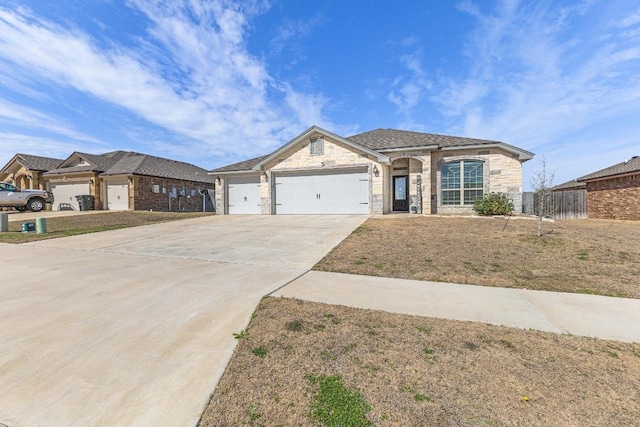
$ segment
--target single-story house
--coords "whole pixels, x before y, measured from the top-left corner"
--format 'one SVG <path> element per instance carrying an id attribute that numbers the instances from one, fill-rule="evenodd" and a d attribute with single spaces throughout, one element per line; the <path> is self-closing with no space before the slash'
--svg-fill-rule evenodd
<path id="1" fill-rule="evenodd" d="M 466 213 L 472 211 L 473 202 L 489 192 L 505 193 L 513 199 L 516 211 L 521 211 L 522 189 L 522 163 L 532 158 L 533 153 L 502 142 L 390 129 L 379 129 L 344 138 L 317 126 L 313 126 L 270 154 L 215 169 L 209 172 L 215 179 L 217 213 L 236 214 L 378 214 L 395 212 L 436 213 Z"/>
<path id="2" fill-rule="evenodd" d="M 640 156 L 634 156 L 628 160 L 584 176 L 577 179 L 576 182 L 585 184 L 587 192 L 587 210 L 589 218 L 640 220 Z"/>
<path id="3" fill-rule="evenodd" d="M 63 159 L 44 157 L 18 153 L 0 170 L 0 181 L 10 182 L 22 189 L 30 189 L 45 190 L 46 186 L 43 173 L 47 171 L 55 168 L 63 162 Z"/>
<path id="4" fill-rule="evenodd" d="M 115 151 L 102 154 L 92 154 L 75 152 L 66 159 L 62 160 L 22 154 L 17 154 L 0 172 L 0 179 L 14 181 L 18 187 L 27 189 L 31 188 L 46 189 L 54 194 L 54 204 L 48 208 L 54 210 L 76 210 L 80 208 L 77 196 L 93 195 L 94 209 L 101 210 L 146 210 L 169 211 L 202 211 L 204 206 L 206 211 L 213 211 L 213 177 L 209 175 L 207 170 L 187 163 L 134 152 L 122 151 Z"/>

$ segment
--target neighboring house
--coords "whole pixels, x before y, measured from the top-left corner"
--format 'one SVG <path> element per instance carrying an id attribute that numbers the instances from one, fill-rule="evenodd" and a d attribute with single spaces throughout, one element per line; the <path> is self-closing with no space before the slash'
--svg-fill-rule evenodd
<path id="1" fill-rule="evenodd" d="M 75 152 L 56 167 L 42 174 L 49 189 L 53 192 L 55 200 L 53 210 L 70 209 L 79 209 L 77 195 L 94 195 L 94 209 L 117 210 L 199 211 L 203 210 L 203 199 L 201 190 L 206 194 L 204 200 L 211 199 L 206 190 L 213 190 L 213 179 L 205 169 L 186 163 L 133 152 L 115 151 L 99 155 Z M 214 210 L 209 206 L 208 211 Z"/>
<path id="2" fill-rule="evenodd" d="M 63 162 L 63 159 L 58 159 L 18 153 L 0 170 L 0 181 L 9 182 L 22 189 L 31 189 L 46 190 L 45 181 L 42 174 L 47 171 L 55 168 Z"/>
<path id="3" fill-rule="evenodd" d="M 78 196 L 87 195 L 94 196 L 94 209 L 111 210 L 203 211 L 203 202 L 207 211 L 213 211 L 213 179 L 206 170 L 191 164 L 133 152 L 115 151 L 99 155 L 76 152 L 64 160 L 21 154 L 16 154 L 0 172 L 0 180 L 12 182 L 17 186 L 24 189 L 45 189 L 51 191 L 54 196 L 53 210 L 79 209 Z"/>
<path id="4" fill-rule="evenodd" d="M 612 166 L 579 178 L 575 181 L 586 185 L 587 197 L 587 209 L 589 218 L 640 220 L 640 156 L 635 156 L 630 159 Z"/>
<path id="5" fill-rule="evenodd" d="M 345 138 L 318 127 L 314 126 L 270 154 L 212 170 L 210 174 L 216 178 L 216 193 L 218 213 L 267 214 L 368 214 L 398 212 L 437 213 L 471 213 L 474 201 L 491 192 L 507 193 L 514 201 L 516 212 L 521 211 L 522 181 L 522 163 L 534 157 L 532 153 L 502 142 L 388 129 L 379 129 Z"/>

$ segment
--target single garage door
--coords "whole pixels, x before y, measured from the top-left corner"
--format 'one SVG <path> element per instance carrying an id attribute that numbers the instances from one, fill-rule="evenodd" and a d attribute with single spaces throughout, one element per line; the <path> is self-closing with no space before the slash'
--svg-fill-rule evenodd
<path id="1" fill-rule="evenodd" d="M 367 169 L 361 169 L 331 170 L 316 172 L 275 175 L 275 208 L 276 214 L 369 214 L 369 175 Z"/>
<path id="2" fill-rule="evenodd" d="M 70 209 L 79 210 L 79 205 L 76 196 L 81 195 L 86 195 L 90 194 L 89 183 L 51 183 L 51 190 L 54 197 L 53 210 L 66 210 Z"/>
<path id="3" fill-rule="evenodd" d="M 255 176 L 233 177 L 227 178 L 228 210 L 228 214 L 261 214 L 260 177 L 256 174 Z"/>
<path id="4" fill-rule="evenodd" d="M 129 210 L 129 188 L 127 180 L 122 180 L 120 181 L 111 181 L 107 183 L 107 206 L 108 210 Z"/>

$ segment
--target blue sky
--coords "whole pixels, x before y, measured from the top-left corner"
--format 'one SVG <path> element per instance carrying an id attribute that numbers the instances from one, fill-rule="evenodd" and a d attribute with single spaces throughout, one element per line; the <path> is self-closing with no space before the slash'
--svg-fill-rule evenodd
<path id="1" fill-rule="evenodd" d="M 97 153 L 123 149 L 186 161 L 208 169 L 268 153 L 314 124 L 344 136 L 378 128 L 393 128 L 498 140 L 535 152 L 535 159 L 524 164 L 523 186 L 527 189 L 543 155 L 557 185 L 640 154 L 640 5 L 636 0 L 538 1 L 412 1 L 282 0 L 263 1 L 145 0 L 0 0 L 0 166 L 18 152 L 64 158 L 74 151 Z"/>

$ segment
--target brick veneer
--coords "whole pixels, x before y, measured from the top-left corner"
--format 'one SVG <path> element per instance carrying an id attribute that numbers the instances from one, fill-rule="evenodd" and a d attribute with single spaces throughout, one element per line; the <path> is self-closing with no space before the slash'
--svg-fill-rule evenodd
<path id="1" fill-rule="evenodd" d="M 588 218 L 613 219 L 640 220 L 640 173 L 634 175 L 600 180 L 591 182 L 587 182 L 587 196 Z"/>
<path id="2" fill-rule="evenodd" d="M 178 194 L 185 188 L 187 195 L 171 200 L 171 211 L 180 211 L 191 212 L 202 211 L 202 197 L 197 190 L 202 188 L 213 189 L 213 183 L 208 183 L 149 177 L 141 177 L 139 176 L 134 178 L 133 187 L 133 194 L 130 187 L 129 197 L 131 210 L 140 210 L 169 211 L 169 193 L 175 185 Z M 152 190 L 154 184 L 159 186 L 160 192 L 155 194 Z M 195 195 L 192 197 L 192 190 L 196 190 Z M 161 192 L 164 187 L 165 193 Z"/>

